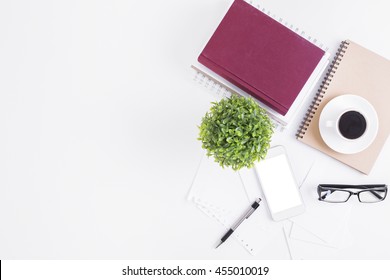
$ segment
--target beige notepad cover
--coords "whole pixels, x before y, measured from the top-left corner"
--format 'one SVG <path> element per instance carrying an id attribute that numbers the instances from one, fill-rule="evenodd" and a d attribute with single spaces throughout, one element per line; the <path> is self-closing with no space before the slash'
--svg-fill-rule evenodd
<path id="1" fill-rule="evenodd" d="M 343 41 L 329 71 L 313 103 L 309 109 L 308 114 L 297 134 L 297 139 L 366 174 L 370 172 L 390 132 L 390 61 L 359 45 L 351 41 Z M 377 136 L 374 141 L 368 148 L 361 152 L 354 154 L 341 154 L 329 148 L 321 138 L 319 128 L 319 120 L 322 110 L 327 103 L 334 98 L 344 94 L 352 94 L 360 96 L 368 100 L 374 107 L 377 113 L 379 121 L 379 128 Z"/>

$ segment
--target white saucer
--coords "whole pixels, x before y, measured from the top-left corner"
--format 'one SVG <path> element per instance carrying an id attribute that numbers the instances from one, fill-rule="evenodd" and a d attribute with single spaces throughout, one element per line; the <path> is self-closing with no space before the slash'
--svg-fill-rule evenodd
<path id="1" fill-rule="evenodd" d="M 333 99 L 326 104 L 321 113 L 319 123 L 319 128 L 321 136 L 325 143 L 332 149 L 337 152 L 345 154 L 352 154 L 360 152 L 364 150 L 370 146 L 374 140 L 377 134 L 379 125 L 378 118 L 375 108 L 365 99 L 359 96 L 347 94 L 339 96 Z M 342 137 L 335 128 L 326 126 L 326 122 L 330 120 L 336 120 L 344 112 L 350 110 L 357 110 L 363 114 L 367 120 L 367 128 L 364 134 L 357 139 L 352 140 Z"/>

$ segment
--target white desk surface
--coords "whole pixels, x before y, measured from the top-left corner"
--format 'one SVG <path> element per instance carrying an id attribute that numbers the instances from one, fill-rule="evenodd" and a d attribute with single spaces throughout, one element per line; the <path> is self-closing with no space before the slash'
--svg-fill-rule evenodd
<path id="1" fill-rule="evenodd" d="M 0 1 L 0 252 L 0 259 L 36 258 L 77 259 L 253 259 L 236 241 L 214 250 L 216 232 L 220 232 L 221 227 L 202 213 L 185 198 L 202 152 L 197 137 L 197 126 L 210 105 L 211 95 L 194 81 L 190 67 L 230 5 L 231 0 L 151 1 L 104 0 L 69 1 Z M 274 13 L 323 41 L 333 53 L 340 41 L 349 38 L 390 59 L 388 1 L 353 1 L 265 0 L 260 2 Z M 390 258 L 390 198 L 384 202 L 370 208 L 352 200 L 353 210 L 349 223 L 354 245 L 337 252 L 333 257 L 339 259 Z M 272 144 L 284 144 L 294 167 L 299 173 L 301 159 L 313 159 L 326 170 L 328 164 L 339 164 L 343 179 L 348 175 L 351 183 L 358 183 L 362 180 L 390 183 L 390 143 L 386 144 L 369 178 L 344 166 L 295 140 L 296 125 L 282 134 L 276 133 Z M 284 239 L 267 247 L 256 257 L 260 259 L 282 259 L 289 257 Z M 329 180 L 338 181 L 339 177 L 329 174 Z"/>

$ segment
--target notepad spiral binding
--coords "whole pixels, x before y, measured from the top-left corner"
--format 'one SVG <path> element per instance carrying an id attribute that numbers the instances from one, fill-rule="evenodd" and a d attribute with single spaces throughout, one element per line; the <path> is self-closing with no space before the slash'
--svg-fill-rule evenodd
<path id="1" fill-rule="evenodd" d="M 302 138 L 304 137 L 309 126 L 313 118 L 316 113 L 321 102 L 331 82 L 346 51 L 348 47 L 349 43 L 348 41 L 343 41 L 338 49 L 334 58 L 326 74 L 324 79 L 321 84 L 320 87 L 306 113 L 304 119 L 301 124 L 297 132 L 296 137 L 298 138 Z"/>

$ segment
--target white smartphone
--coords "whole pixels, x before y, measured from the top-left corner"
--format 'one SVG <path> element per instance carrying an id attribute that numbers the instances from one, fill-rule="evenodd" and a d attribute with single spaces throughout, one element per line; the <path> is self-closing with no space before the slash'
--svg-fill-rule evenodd
<path id="1" fill-rule="evenodd" d="M 269 210 L 273 220 L 278 221 L 301 214 L 305 211 L 305 207 L 288 159 L 285 149 L 281 146 L 276 146 L 269 149 L 266 158 L 255 165 L 255 169 L 259 179 L 261 187 L 268 205 Z"/>

